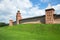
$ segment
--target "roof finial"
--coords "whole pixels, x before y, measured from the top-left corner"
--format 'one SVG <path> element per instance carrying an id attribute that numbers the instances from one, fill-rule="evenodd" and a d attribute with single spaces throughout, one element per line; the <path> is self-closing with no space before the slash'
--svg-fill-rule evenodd
<path id="1" fill-rule="evenodd" d="M 20 8 L 18 6 L 18 12 L 20 12 Z"/>
<path id="2" fill-rule="evenodd" d="M 51 5 L 49 1 L 48 7 L 51 8 Z"/>
<path id="3" fill-rule="evenodd" d="M 48 9 L 52 8 L 51 3 L 49 1 L 47 8 Z"/>

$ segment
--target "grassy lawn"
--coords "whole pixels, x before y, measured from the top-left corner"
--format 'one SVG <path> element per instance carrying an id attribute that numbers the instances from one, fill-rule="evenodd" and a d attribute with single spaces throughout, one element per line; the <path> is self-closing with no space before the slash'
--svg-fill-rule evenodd
<path id="1" fill-rule="evenodd" d="M 4 27 L 0 27 L 0 40 L 60 40 L 60 24 L 21 24 L 19 25 L 10 26 Z"/>

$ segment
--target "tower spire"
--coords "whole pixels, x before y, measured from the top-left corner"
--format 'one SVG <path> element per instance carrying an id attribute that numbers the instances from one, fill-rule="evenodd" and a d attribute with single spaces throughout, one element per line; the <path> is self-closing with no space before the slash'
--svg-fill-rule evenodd
<path id="1" fill-rule="evenodd" d="M 49 1 L 47 8 L 45 9 L 51 9 L 52 7 L 50 2 Z"/>
<path id="2" fill-rule="evenodd" d="M 17 10 L 20 11 L 20 8 L 19 5 Z"/>

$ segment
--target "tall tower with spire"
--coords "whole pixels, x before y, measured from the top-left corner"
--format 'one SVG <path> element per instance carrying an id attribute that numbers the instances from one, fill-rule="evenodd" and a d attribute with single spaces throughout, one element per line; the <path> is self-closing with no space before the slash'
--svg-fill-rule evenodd
<path id="1" fill-rule="evenodd" d="M 18 10 L 17 14 L 16 15 L 16 23 L 19 24 L 20 24 L 20 20 L 22 19 L 20 11 Z"/>
<path id="2" fill-rule="evenodd" d="M 48 6 L 45 11 L 46 12 L 45 19 L 45 23 L 48 24 L 53 24 L 54 22 L 54 15 L 53 17 L 55 9 L 53 8 L 52 7 L 50 3 L 49 2 Z"/>

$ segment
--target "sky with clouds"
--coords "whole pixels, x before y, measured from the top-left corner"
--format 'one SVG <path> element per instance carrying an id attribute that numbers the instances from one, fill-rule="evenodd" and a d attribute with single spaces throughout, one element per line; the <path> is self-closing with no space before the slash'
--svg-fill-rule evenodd
<path id="1" fill-rule="evenodd" d="M 55 13 L 56 14 L 60 14 L 60 0 L 0 0 L 0 22 L 4 22 L 8 23 L 10 19 L 14 20 L 15 22 L 16 18 L 16 14 L 18 10 L 20 10 L 22 18 L 28 18 L 32 17 L 45 15 L 45 10 L 47 7 L 49 2 L 50 4 L 51 2 L 51 6 L 56 10 Z"/>

